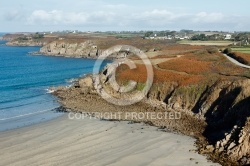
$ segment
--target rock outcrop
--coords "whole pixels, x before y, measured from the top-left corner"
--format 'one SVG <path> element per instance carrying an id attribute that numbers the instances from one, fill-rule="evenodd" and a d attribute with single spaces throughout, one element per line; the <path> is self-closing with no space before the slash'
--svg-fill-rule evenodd
<path id="1" fill-rule="evenodd" d="M 164 120 L 146 120 L 146 122 L 162 128 L 171 127 L 187 135 L 195 136 L 198 140 L 199 153 L 208 154 L 214 161 L 218 161 L 224 165 L 246 165 L 250 164 L 250 79 L 240 78 L 233 80 L 218 80 L 209 84 L 205 85 L 180 86 L 174 82 L 167 82 L 159 84 L 155 83 L 146 97 L 145 102 L 150 104 L 152 108 L 141 104 L 128 107 L 111 106 L 102 101 L 101 97 L 98 96 L 94 88 L 95 80 L 88 76 L 79 80 L 79 86 L 74 89 L 57 92 L 57 94 L 62 101 L 63 105 L 74 110 L 97 110 L 96 105 L 105 110 L 105 106 L 109 106 L 108 111 L 115 110 L 129 111 L 133 110 L 141 112 L 154 109 L 152 110 L 159 112 L 168 110 L 169 111 L 173 110 L 182 113 L 182 118 L 179 120 L 170 121 Z M 121 96 L 120 91 L 113 91 L 106 82 L 110 77 L 111 72 L 107 66 L 100 74 L 101 79 L 105 89 L 110 90 L 110 94 L 116 97 Z M 95 102 L 87 109 L 86 104 L 92 101 Z"/>
<path id="2" fill-rule="evenodd" d="M 2 40 L 9 41 L 11 41 L 17 39 L 21 37 L 24 37 L 26 35 L 22 34 L 4 34 L 6 35 L 2 36 Z"/>
<path id="3" fill-rule="evenodd" d="M 13 40 L 6 43 L 7 46 L 43 46 L 47 44 L 47 42 L 42 41 L 30 40 L 24 41 L 26 40 Z"/>
<path id="4" fill-rule="evenodd" d="M 47 45 L 46 45 L 40 49 L 40 53 L 46 55 L 60 56 L 79 57 L 90 57 L 94 58 L 98 56 L 99 54 L 99 50 L 98 50 L 96 45 L 94 45 L 94 43 L 90 41 L 88 41 L 81 43 L 71 43 L 60 41 L 55 41 L 53 42 L 52 42 Z"/>
<path id="5" fill-rule="evenodd" d="M 229 81 L 218 81 L 210 85 L 202 87 L 202 85 L 190 87 L 178 87 L 175 83 L 170 83 L 151 90 L 148 96 L 151 101 L 155 99 L 160 101 L 166 103 L 167 109 L 180 110 L 205 122 L 206 124 L 202 135 L 206 141 L 201 143 L 207 145 L 202 147 L 201 153 L 216 154 L 218 159 L 225 159 L 224 162 L 233 161 L 233 165 L 245 165 L 250 164 L 250 85 L 250 79 L 239 79 L 241 80 Z"/>
<path id="6" fill-rule="evenodd" d="M 90 58 L 94 59 L 99 57 L 101 55 L 107 55 L 107 59 L 116 59 L 123 58 L 131 54 L 129 51 L 126 51 L 126 46 L 122 46 L 105 50 L 99 48 L 97 44 L 96 45 L 94 41 L 89 40 L 80 42 L 81 41 L 75 42 L 73 42 L 61 40 L 56 40 L 42 47 L 38 53 L 41 54 L 51 56 L 63 56 L 77 58 Z"/>
<path id="7" fill-rule="evenodd" d="M 216 145 L 214 145 L 214 152 L 216 152 L 219 154 L 226 154 L 228 158 L 234 161 L 239 161 L 237 162 L 241 165 L 246 165 L 250 163 L 249 161 L 250 153 L 249 155 L 250 147 L 250 118 L 248 118 L 246 123 L 244 127 L 239 127 L 236 125 L 231 129 L 230 133 L 226 133 L 224 138 L 221 140 L 217 141 Z"/>

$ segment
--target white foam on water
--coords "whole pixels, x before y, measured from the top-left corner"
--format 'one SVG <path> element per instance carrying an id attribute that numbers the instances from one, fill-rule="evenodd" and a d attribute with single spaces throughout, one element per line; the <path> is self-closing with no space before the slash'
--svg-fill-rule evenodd
<path id="1" fill-rule="evenodd" d="M 37 114 L 46 112 L 51 111 L 57 108 L 52 108 L 54 109 L 49 109 L 35 112 L 24 114 L 12 117 L 8 118 L 0 119 L 0 121 L 10 120 L 13 119 L 23 117 Z"/>

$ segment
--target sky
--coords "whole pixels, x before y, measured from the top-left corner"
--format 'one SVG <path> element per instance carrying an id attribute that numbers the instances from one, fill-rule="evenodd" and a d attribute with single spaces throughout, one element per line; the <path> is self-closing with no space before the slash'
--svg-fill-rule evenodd
<path id="1" fill-rule="evenodd" d="M 250 1 L 246 0 L 125 0 L 69 0 L 65 1 L 61 0 L 0 0 L 0 32 L 31 32 L 54 31 L 70 30 L 91 31 L 129 31 L 152 30 L 174 30 L 189 29 L 194 30 L 241 31 L 249 31 L 250 25 Z"/>

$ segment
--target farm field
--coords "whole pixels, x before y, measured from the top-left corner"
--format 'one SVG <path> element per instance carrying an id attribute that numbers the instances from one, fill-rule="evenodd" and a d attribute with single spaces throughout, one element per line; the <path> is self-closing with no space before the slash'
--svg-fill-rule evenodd
<path id="1" fill-rule="evenodd" d="M 227 46 L 231 44 L 233 44 L 233 42 L 229 41 L 199 41 L 185 40 L 181 40 L 183 41 L 178 41 L 179 44 L 184 44 L 193 45 L 197 45 L 212 46 Z"/>
<path id="2" fill-rule="evenodd" d="M 233 46 L 232 51 L 234 52 L 247 53 L 249 53 L 250 55 L 250 47 L 236 47 L 234 48 Z"/>

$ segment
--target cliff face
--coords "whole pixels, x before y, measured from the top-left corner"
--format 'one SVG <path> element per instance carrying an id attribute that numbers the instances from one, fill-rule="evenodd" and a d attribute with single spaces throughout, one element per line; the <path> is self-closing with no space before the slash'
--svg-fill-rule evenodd
<path id="1" fill-rule="evenodd" d="M 27 40 L 28 41 L 22 40 L 13 40 L 6 43 L 7 46 L 43 46 L 47 44 L 47 42 L 41 41 Z"/>
<path id="2" fill-rule="evenodd" d="M 23 37 L 25 35 L 23 34 L 5 34 L 2 38 L 2 40 L 9 41 L 15 40 L 16 39 L 20 37 Z"/>
<path id="3" fill-rule="evenodd" d="M 23 34 L 7 34 L 2 37 L 2 40 L 9 41 L 5 44 L 8 46 L 43 46 L 50 42 L 50 40 L 53 40 L 53 38 L 49 39 L 41 38 L 35 38 L 31 36 L 27 36 Z"/>
<path id="4" fill-rule="evenodd" d="M 97 44 L 96 45 L 93 41 L 89 40 L 82 42 L 71 42 L 56 40 L 58 41 L 54 41 L 44 46 L 40 49 L 39 54 L 47 55 L 52 56 L 62 56 L 78 58 L 97 58 L 102 54 L 104 50 L 100 49 Z M 117 59 L 122 58 L 129 55 L 130 54 L 129 52 L 121 51 L 117 51 L 117 49 L 109 49 L 110 52 L 106 51 L 105 54 L 109 56 L 107 57 L 111 59 L 115 58 Z"/>
<path id="5" fill-rule="evenodd" d="M 92 58 L 96 57 L 100 54 L 100 50 L 98 50 L 96 45 L 94 45 L 94 43 L 90 41 L 88 41 L 81 43 L 70 43 L 59 41 L 55 41 L 51 43 L 50 43 L 47 45 L 46 45 L 40 49 L 40 53 L 45 55 L 62 56 L 79 57 L 92 57 Z"/>
<path id="6" fill-rule="evenodd" d="M 123 112 L 145 112 L 149 111 L 162 112 L 170 111 L 181 112 L 181 119 L 176 120 L 154 119 L 145 119 L 145 122 L 152 124 L 161 128 L 173 128 L 187 135 L 195 136 L 198 140 L 199 153 L 207 154 L 213 159 L 224 165 L 245 165 L 250 164 L 250 86 L 249 88 L 250 80 L 246 79 L 242 79 L 233 81 L 226 81 L 220 80 L 205 86 L 179 86 L 175 82 L 170 82 L 162 84 L 154 84 L 144 101 L 150 105 L 139 103 L 131 106 L 121 107 L 107 103 L 97 94 L 94 88 L 95 82 L 91 75 L 79 80 L 77 87 L 73 87 L 69 89 L 63 89 L 56 91 L 56 95 L 61 99 L 61 103 L 66 107 L 75 110 L 87 112 L 95 112 L 99 110 L 110 112 L 116 111 Z M 101 74 L 101 82 L 105 90 L 110 90 L 109 94 L 125 98 L 130 96 L 122 96 L 121 93 L 112 90 L 106 82 L 110 77 L 111 72 L 106 69 Z"/>
<path id="7" fill-rule="evenodd" d="M 201 142 L 200 153 L 209 154 L 217 160 L 221 160 L 227 166 L 228 161 L 232 161 L 234 165 L 245 165 L 250 164 L 250 85 L 250 79 L 238 78 L 234 80 L 219 80 L 209 83 L 206 85 L 198 85 L 180 86 L 174 82 L 166 82 L 162 84 L 153 84 L 153 86 L 147 95 L 147 100 L 157 105 L 164 106 L 166 110 L 172 110 L 179 111 L 191 117 L 187 118 L 183 118 L 181 124 L 176 123 L 173 127 L 184 133 L 190 135 L 194 135 L 200 138 Z M 102 72 L 101 74 L 103 82 L 110 78 L 109 72 Z M 204 122 L 204 126 L 196 126 L 200 122 Z M 116 92 L 111 91 L 110 94 L 115 94 Z M 153 124 L 161 124 L 163 123 L 157 122 Z M 193 116 L 194 120 L 190 120 Z"/>
<path id="8" fill-rule="evenodd" d="M 166 103 L 168 109 L 180 110 L 190 114 L 206 122 L 206 125 L 202 134 L 210 146 L 203 146 L 201 152 L 204 153 L 214 153 L 222 158 L 221 156 L 225 156 L 225 160 L 229 159 L 239 163 L 242 165 L 250 164 L 250 86 L 250 80 L 244 79 L 245 80 L 229 81 L 219 81 L 207 87 L 177 87 L 173 84 L 165 87 L 165 88 L 150 92 L 149 98 L 158 100 Z"/>
<path id="9" fill-rule="evenodd" d="M 148 124 L 152 124 L 161 128 L 173 128 L 187 135 L 195 136 L 198 140 L 199 153 L 207 154 L 215 161 L 219 161 L 221 164 L 229 166 L 238 165 L 245 165 L 250 164 L 250 86 L 250 80 L 243 78 L 229 81 L 223 80 L 219 80 L 203 86 L 197 85 L 180 86 L 174 82 L 167 82 L 159 84 L 153 84 L 143 103 L 139 103 L 131 106 L 121 107 L 105 102 L 97 93 L 97 91 L 101 92 L 104 88 L 108 93 L 114 97 L 125 98 L 130 98 L 126 93 L 124 97 L 120 92 L 112 90 L 107 82 L 111 77 L 111 73 L 110 68 L 106 68 L 100 73 L 101 83 L 96 83 L 92 76 L 88 76 L 79 80 L 76 87 L 72 87 L 68 89 L 64 88 L 56 91 L 56 95 L 61 99 L 61 103 L 66 107 L 73 110 L 88 112 L 104 111 L 111 112 L 146 112 L 150 111 L 161 112 L 170 112 L 172 111 L 181 113 L 181 119 L 175 120 L 167 119 L 144 119 Z M 101 87 L 96 91 L 94 87 Z M 103 88 L 99 84 L 103 84 Z"/>
<path id="10" fill-rule="evenodd" d="M 104 89 L 109 91 L 114 98 L 129 98 L 132 96 L 126 95 L 122 96 L 122 93 L 115 91 L 109 86 L 108 81 L 112 76 L 112 67 L 106 67 L 100 74 L 102 86 L 95 85 L 101 89 L 95 90 L 94 85 L 96 83 L 93 78 L 89 76 L 86 78 L 80 79 L 78 85 L 69 89 L 65 89 L 56 92 L 58 97 L 62 100 L 63 105 L 73 110 L 96 111 L 105 109 L 106 106 L 108 111 L 130 111 L 144 112 L 149 110 L 160 111 L 164 112 L 169 111 L 175 111 L 183 113 L 181 120 L 144 120 L 152 124 L 161 127 L 172 127 L 180 131 L 185 134 L 195 136 L 199 139 L 199 152 L 205 154 L 209 154 L 211 158 L 225 165 L 245 165 L 250 164 L 250 85 L 250 80 L 245 77 L 240 77 L 232 75 L 224 77 L 216 74 L 216 79 L 212 79 L 204 83 L 191 84 L 187 85 L 178 83 L 167 79 L 159 83 L 155 82 L 146 97 L 143 104 L 134 105 L 126 107 L 111 106 L 100 97 L 97 93 Z M 96 58 L 103 52 L 93 41 L 87 41 L 80 43 L 71 43 L 63 41 L 55 41 L 41 48 L 40 53 L 47 55 L 60 56 L 85 57 Z M 127 52 L 120 52 L 111 55 L 114 57 L 127 56 Z M 210 56 L 204 53 L 204 58 Z M 217 62 L 221 59 L 214 59 Z M 116 50 L 110 50 L 112 53 Z M 146 103 L 151 106 L 145 106 Z M 223 61 L 223 64 L 227 62 Z"/>

